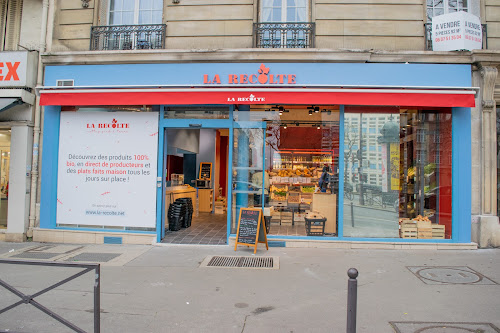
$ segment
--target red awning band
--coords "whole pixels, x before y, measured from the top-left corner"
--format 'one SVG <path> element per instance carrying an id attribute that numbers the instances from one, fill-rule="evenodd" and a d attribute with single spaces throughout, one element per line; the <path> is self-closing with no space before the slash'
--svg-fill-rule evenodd
<path id="1" fill-rule="evenodd" d="M 475 107 L 475 93 L 471 90 L 417 90 L 393 89 L 389 90 L 379 89 L 306 89 L 267 89 L 254 90 L 234 89 L 222 89 L 208 88 L 206 89 L 160 89 L 156 90 L 148 89 L 127 89 L 41 90 L 40 105 L 80 106 L 133 105 L 191 105 L 214 104 L 279 104 L 364 105 L 388 105 L 434 107 Z"/>

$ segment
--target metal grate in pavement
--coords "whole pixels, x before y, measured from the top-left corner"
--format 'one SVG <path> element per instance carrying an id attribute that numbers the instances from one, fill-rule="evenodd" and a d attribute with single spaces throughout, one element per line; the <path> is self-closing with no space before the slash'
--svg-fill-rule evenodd
<path id="1" fill-rule="evenodd" d="M 274 257 L 236 256 L 208 256 L 202 263 L 199 267 L 209 267 L 232 268 L 243 268 L 266 269 L 279 269 L 279 257 Z"/>
<path id="2" fill-rule="evenodd" d="M 415 332 L 442 333 L 476 332 L 485 333 L 500 333 L 500 330 L 494 325 L 490 323 L 453 322 L 390 322 L 391 327 L 392 326 L 396 333 L 417 333 Z"/>
<path id="3" fill-rule="evenodd" d="M 478 285 L 492 285 L 497 284 L 496 282 L 476 271 L 466 266 L 407 266 L 408 269 L 417 277 L 426 284 L 440 284 L 469 285 L 473 284 Z"/>
<path id="4" fill-rule="evenodd" d="M 107 262 L 121 255 L 121 253 L 99 253 L 89 252 L 85 252 L 69 258 L 64 261 L 78 262 L 82 261 L 85 262 Z"/>
<path id="5" fill-rule="evenodd" d="M 57 256 L 61 255 L 61 253 L 46 253 L 40 252 L 42 253 L 32 252 L 22 252 L 24 253 L 17 254 L 10 257 L 11 258 L 30 259 L 40 259 L 45 260 L 53 258 Z"/>

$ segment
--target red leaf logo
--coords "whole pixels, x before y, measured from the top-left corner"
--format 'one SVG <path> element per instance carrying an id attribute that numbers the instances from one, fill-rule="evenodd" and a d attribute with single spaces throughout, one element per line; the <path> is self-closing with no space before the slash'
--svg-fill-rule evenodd
<path id="1" fill-rule="evenodd" d="M 266 66 L 262 63 L 258 71 L 259 74 L 263 74 L 267 75 L 269 73 L 270 69 L 266 67 L 264 67 Z"/>

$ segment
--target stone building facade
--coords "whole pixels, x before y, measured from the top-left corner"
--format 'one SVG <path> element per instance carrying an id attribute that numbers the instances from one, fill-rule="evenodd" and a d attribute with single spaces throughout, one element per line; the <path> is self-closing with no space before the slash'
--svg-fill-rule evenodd
<path id="1" fill-rule="evenodd" d="M 133 27 L 141 23 L 140 0 L 135 0 L 134 18 L 126 19 L 124 11 L 118 7 L 118 0 L 51 0 L 48 14 L 47 49 L 42 55 L 43 66 L 97 64 L 207 63 L 283 62 L 288 63 L 363 63 L 460 64 L 471 65 L 472 87 L 478 87 L 475 107 L 471 109 L 472 164 L 471 219 L 472 240 L 482 247 L 500 246 L 500 226 L 498 220 L 498 169 L 497 118 L 496 106 L 500 99 L 500 78 L 497 71 L 500 66 L 500 3 L 495 0 L 466 1 L 463 9 L 479 16 L 487 32 L 482 50 L 438 52 L 429 50 L 429 32 L 425 28 L 433 14 L 453 11 L 451 3 L 440 9 L 432 0 L 368 1 L 320 0 L 296 1 L 296 5 L 304 10 L 296 10 L 293 19 L 286 7 L 286 1 L 273 8 L 264 0 L 174 0 L 152 1 L 158 5 L 149 9 L 152 19 L 147 22 L 162 25 L 161 42 L 144 47 L 137 40 L 129 43 L 113 40 L 112 33 L 108 29 L 107 41 L 95 40 L 98 32 L 117 24 L 128 26 L 134 37 Z M 301 29 L 313 29 L 307 45 L 271 47 L 260 44 L 259 29 L 265 29 L 262 24 L 269 22 L 292 22 L 305 22 L 297 35 L 300 40 L 308 33 Z M 285 34 L 293 33 L 292 27 Z"/>

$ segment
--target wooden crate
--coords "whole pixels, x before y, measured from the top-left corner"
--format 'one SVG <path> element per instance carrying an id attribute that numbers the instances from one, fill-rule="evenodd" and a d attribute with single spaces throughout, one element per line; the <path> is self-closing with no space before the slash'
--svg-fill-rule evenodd
<path id="1" fill-rule="evenodd" d="M 281 214 L 281 224 L 292 224 L 292 212 L 286 211 L 282 211 Z"/>
<path id="2" fill-rule="evenodd" d="M 295 213 L 294 216 L 294 222 L 305 222 L 305 218 L 306 214 L 304 213 Z"/>
<path id="3" fill-rule="evenodd" d="M 401 224 L 402 229 L 404 227 L 413 228 L 417 228 L 417 224 L 414 222 L 410 220 L 408 221 L 403 221 Z"/>
<path id="4" fill-rule="evenodd" d="M 402 225 L 400 230 L 400 234 L 401 238 L 410 238 L 417 239 L 418 235 L 418 230 L 416 226 L 407 224 L 408 225 Z"/>
<path id="5" fill-rule="evenodd" d="M 291 203 L 299 204 L 301 201 L 301 193 L 299 192 L 289 192 L 287 201 L 288 201 L 289 205 Z"/>
<path id="6" fill-rule="evenodd" d="M 310 204 L 312 202 L 313 198 L 313 193 L 301 193 L 301 203 L 305 203 Z"/>
<path id="7" fill-rule="evenodd" d="M 417 221 L 417 227 L 420 228 L 430 228 L 431 226 L 431 221 Z"/>
<path id="8" fill-rule="evenodd" d="M 417 228 L 418 232 L 418 239 L 431 239 L 432 237 L 432 228 L 430 227 L 419 227 Z"/>
<path id="9" fill-rule="evenodd" d="M 444 225 L 432 224 L 431 228 L 432 230 L 432 238 L 435 239 L 444 239 L 445 237 L 445 227 Z"/>
<path id="10" fill-rule="evenodd" d="M 282 212 L 278 211 L 275 210 L 271 212 L 271 223 L 280 223 L 281 217 L 281 213 Z"/>

